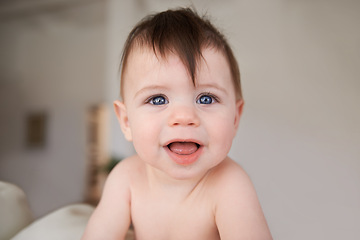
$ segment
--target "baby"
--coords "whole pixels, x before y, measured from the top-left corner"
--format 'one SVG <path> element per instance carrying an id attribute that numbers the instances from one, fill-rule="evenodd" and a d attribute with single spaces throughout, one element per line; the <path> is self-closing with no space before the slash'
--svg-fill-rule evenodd
<path id="1" fill-rule="evenodd" d="M 124 48 L 122 61 L 121 84 L 121 95 L 123 100 L 114 102 L 115 111 L 123 133 L 128 141 L 132 141 L 137 154 L 122 161 L 113 170 L 108 177 L 101 200 L 88 223 L 83 239 L 87 240 L 94 239 L 99 240 L 124 239 L 132 222 L 137 240 L 204 240 L 221 239 L 226 240 L 255 239 L 268 240 L 272 238 L 251 181 L 242 168 L 227 156 L 237 130 L 243 106 L 238 65 L 234 56 L 226 40 L 209 21 L 200 17 L 190 9 L 179 9 L 162 12 L 145 18 L 131 31 Z"/>

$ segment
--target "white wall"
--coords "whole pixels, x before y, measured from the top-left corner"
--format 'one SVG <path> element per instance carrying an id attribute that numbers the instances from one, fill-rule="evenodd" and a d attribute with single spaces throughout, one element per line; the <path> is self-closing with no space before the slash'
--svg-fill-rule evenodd
<path id="1" fill-rule="evenodd" d="M 255 1 L 204 1 L 199 0 L 192 3 L 200 13 L 207 12 L 228 37 L 239 61 L 242 74 L 242 82 L 245 99 L 245 108 L 239 132 L 234 142 L 230 155 L 246 169 L 254 183 L 272 232 L 275 239 L 315 239 L 360 239 L 360 156 L 359 152 L 360 130 L 359 92 L 360 88 L 360 55 L 358 23 L 360 22 L 360 4 L 356 1 L 286 1 L 282 0 L 272 1 L 259 0 Z M 109 5 L 111 9 L 109 23 L 112 39 L 107 48 L 120 51 L 127 34 L 135 23 L 146 14 L 176 6 L 190 6 L 189 1 L 125 1 L 121 2 L 112 0 Z M 125 155 L 131 154 L 131 151 L 121 149 L 128 145 L 121 135 L 115 119 L 112 124 L 114 145 L 110 146 L 110 151 Z M 117 98 L 117 92 L 112 92 L 118 85 L 112 76 L 108 76 L 108 96 Z M 112 63 L 119 61 L 113 56 Z"/>
<path id="2" fill-rule="evenodd" d="M 200 13 L 207 12 L 228 37 L 240 64 L 244 94 L 246 102 L 243 118 L 230 155 L 244 167 L 253 180 L 274 238 L 282 240 L 293 239 L 360 239 L 360 154 L 359 150 L 360 134 L 359 90 L 360 56 L 358 23 L 360 22 L 358 1 L 321 0 L 309 1 L 224 0 L 218 1 L 194 0 L 193 4 Z M 0 179 L 12 181 L 23 187 L 37 216 L 70 202 L 81 201 L 84 189 L 84 172 L 86 164 L 84 115 L 87 107 L 94 103 L 105 101 L 110 108 L 119 91 L 118 67 L 122 46 L 131 27 L 146 14 L 176 6 L 189 6 L 191 1 L 141 0 L 109 1 L 91 1 L 92 4 L 56 14 L 48 14 L 1 23 L 0 54 Z M 40 109 L 48 110 L 50 118 L 47 149 L 40 151 L 28 151 L 24 146 L 24 117 L 26 112 Z M 110 123 L 110 137 L 109 154 L 127 156 L 133 154 L 133 148 L 123 138 L 113 113 Z"/>
<path id="3" fill-rule="evenodd" d="M 83 201 L 85 183 L 86 153 L 86 111 L 93 104 L 104 102 L 105 54 L 105 15 L 104 2 L 99 1 L 86 4 L 71 5 L 49 12 L 45 12 L 40 9 L 25 15 L 20 11 L 16 18 L 11 18 L 1 22 L 0 61 L 1 70 L 0 85 L 0 179 L 13 182 L 23 188 L 27 195 L 36 218 L 50 211 L 69 203 Z M 48 117 L 47 140 L 45 149 L 32 150 L 25 147 L 25 116 L 32 111 L 46 111 Z"/>
<path id="4" fill-rule="evenodd" d="M 360 34 L 358 30 L 360 3 L 351 1 L 278 1 L 260 5 L 252 4 L 248 10 L 239 8 L 240 33 L 235 34 L 239 42 L 239 54 L 243 72 L 243 80 L 245 96 L 247 103 L 239 135 L 234 144 L 239 146 L 239 150 L 230 152 L 243 165 L 255 182 L 272 230 L 276 239 L 360 239 L 360 158 L 359 145 L 360 141 L 359 80 L 360 69 L 359 46 Z"/>

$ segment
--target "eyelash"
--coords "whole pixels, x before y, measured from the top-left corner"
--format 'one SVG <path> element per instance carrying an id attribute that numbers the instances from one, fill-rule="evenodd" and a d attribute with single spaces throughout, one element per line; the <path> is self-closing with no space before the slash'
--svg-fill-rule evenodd
<path id="1" fill-rule="evenodd" d="M 163 104 L 167 104 L 169 102 L 166 96 L 162 94 L 155 94 L 157 95 L 153 95 L 146 99 L 145 102 L 146 104 L 159 105 L 164 105 L 162 104 L 154 104 L 152 101 L 157 98 L 160 97 L 161 97 L 165 99 L 165 103 Z"/>
<path id="2" fill-rule="evenodd" d="M 145 101 L 146 104 L 159 105 L 163 105 L 169 103 L 169 101 L 165 95 L 163 94 L 155 94 L 157 95 L 153 95 L 147 98 Z M 218 103 L 220 102 L 219 98 L 215 95 L 209 92 L 207 92 L 199 94 L 197 98 L 196 99 L 196 104 L 202 98 L 200 97 L 209 96 L 212 100 L 213 101 L 209 104 Z M 165 99 L 165 103 L 161 104 L 154 104 L 154 102 L 151 102 L 155 99 L 159 97 L 161 97 Z"/>
<path id="3" fill-rule="evenodd" d="M 199 94 L 199 96 L 197 98 L 196 102 L 197 102 L 199 101 L 201 97 L 206 96 L 207 96 L 211 97 L 212 101 L 215 101 L 211 103 L 211 104 L 215 102 L 215 103 L 219 103 L 220 101 L 220 99 L 215 95 L 210 92 L 207 92 Z"/>

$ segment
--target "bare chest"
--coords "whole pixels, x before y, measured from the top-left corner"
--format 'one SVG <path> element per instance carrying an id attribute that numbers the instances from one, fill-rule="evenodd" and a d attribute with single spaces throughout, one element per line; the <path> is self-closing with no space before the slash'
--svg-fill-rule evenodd
<path id="1" fill-rule="evenodd" d="M 215 222 L 212 206 L 207 201 L 202 198 L 190 201 L 178 202 L 170 201 L 173 199 L 161 199 L 143 198 L 132 201 L 131 208 L 131 215 L 137 240 L 151 240 L 155 239 L 160 240 L 181 240 L 185 239 L 190 240 L 197 240 L 201 239 L 216 240 L 220 239 Z"/>

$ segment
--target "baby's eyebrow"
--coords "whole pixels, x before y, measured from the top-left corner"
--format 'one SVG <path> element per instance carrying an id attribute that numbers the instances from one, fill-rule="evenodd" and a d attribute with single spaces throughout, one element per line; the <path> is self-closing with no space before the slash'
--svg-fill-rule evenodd
<path id="1" fill-rule="evenodd" d="M 227 89 L 222 87 L 215 83 L 212 83 L 208 84 L 199 84 L 195 87 L 198 88 L 214 88 L 226 94 L 228 93 Z"/>
<path id="2" fill-rule="evenodd" d="M 151 86 L 146 86 L 137 91 L 134 96 L 135 98 L 139 95 L 144 94 L 142 93 L 147 92 L 151 91 L 154 92 L 154 91 L 159 92 L 163 92 L 167 90 L 168 88 L 164 86 L 158 85 L 149 85 Z"/>

